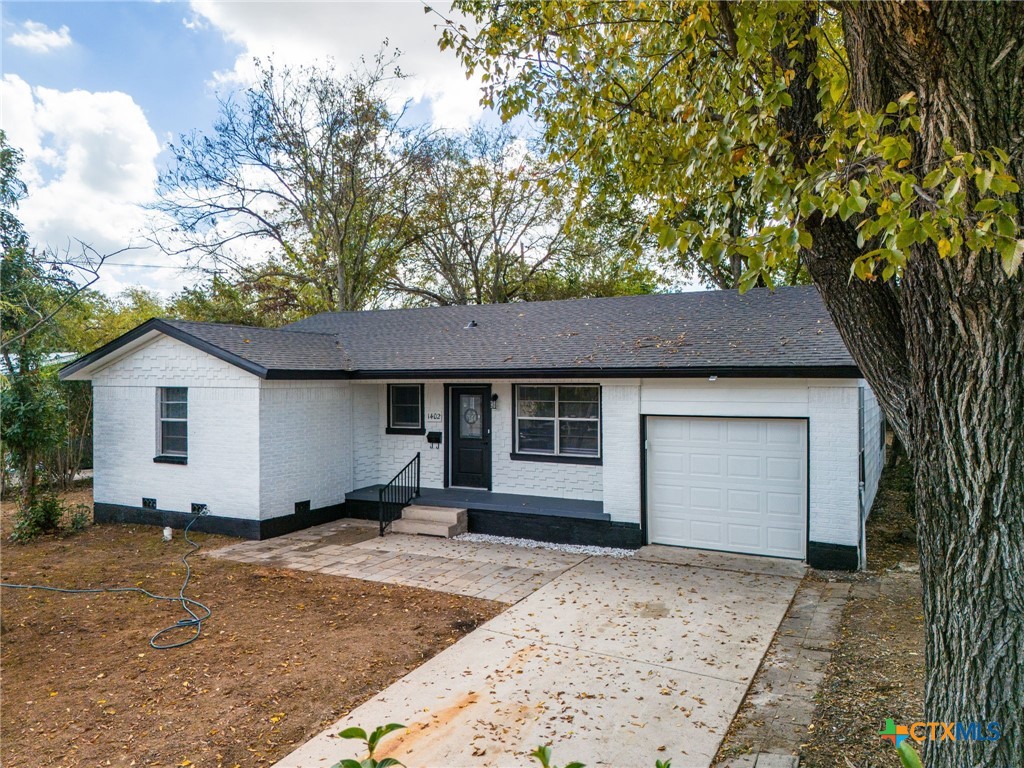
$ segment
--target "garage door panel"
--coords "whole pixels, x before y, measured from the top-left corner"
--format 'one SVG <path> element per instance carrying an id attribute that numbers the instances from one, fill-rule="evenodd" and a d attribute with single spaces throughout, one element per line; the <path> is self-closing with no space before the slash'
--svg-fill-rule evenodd
<path id="1" fill-rule="evenodd" d="M 722 489 L 697 486 L 691 486 L 689 492 L 690 508 L 694 510 L 707 511 L 718 513 L 722 511 L 723 494 Z"/>
<path id="2" fill-rule="evenodd" d="M 731 522 L 727 525 L 728 536 L 727 543 L 729 549 L 740 548 L 757 548 L 761 546 L 762 542 L 762 532 L 760 526 L 754 525 L 744 525 Z"/>
<path id="3" fill-rule="evenodd" d="M 805 553 L 807 496 L 806 422 L 799 420 L 693 418 L 689 417 L 647 417 L 648 454 L 647 469 L 648 532 L 650 542 L 802 559 Z"/>
<path id="4" fill-rule="evenodd" d="M 698 546 L 704 546 L 710 548 L 719 548 L 724 542 L 724 523 L 705 520 L 692 520 L 689 525 L 690 538 L 696 542 L 699 542 Z"/>
<path id="5" fill-rule="evenodd" d="M 774 551 L 790 553 L 791 557 L 798 558 L 803 556 L 804 543 L 801 533 L 788 529 L 784 529 L 769 527 L 765 529 L 766 535 L 766 546 Z"/>
<path id="6" fill-rule="evenodd" d="M 804 514 L 804 499 L 802 495 L 797 493 L 786 493 L 769 491 L 765 493 L 766 511 L 769 516 L 775 516 L 789 520 Z"/>
<path id="7" fill-rule="evenodd" d="M 748 445 L 758 445 L 762 443 L 764 438 L 763 431 L 760 427 L 760 422 L 740 420 L 726 422 L 725 436 L 729 445 L 736 446 L 745 444 Z"/>
<path id="8" fill-rule="evenodd" d="M 805 465 L 802 458 L 792 457 L 772 457 L 770 456 L 765 459 L 765 479 L 770 480 L 799 481 L 803 478 L 803 470 Z"/>
<path id="9" fill-rule="evenodd" d="M 804 445 L 803 424 L 799 422 L 781 421 L 766 422 L 766 444 L 775 447 L 789 447 L 802 453 Z"/>
<path id="10" fill-rule="evenodd" d="M 706 422 L 699 422 L 691 421 L 687 428 L 682 429 L 682 438 L 691 443 L 712 443 L 717 444 L 721 442 L 722 438 L 722 424 L 710 420 Z"/>
<path id="11" fill-rule="evenodd" d="M 689 464 L 690 474 L 694 476 L 721 477 L 722 473 L 722 458 L 720 455 L 703 453 L 691 453 L 689 456 Z"/>
<path id="12" fill-rule="evenodd" d="M 727 473 L 727 477 L 731 480 L 735 479 L 747 481 L 761 479 L 764 475 L 761 457 L 754 455 L 726 455 Z"/>
<path id="13" fill-rule="evenodd" d="M 751 513 L 760 515 L 762 510 L 762 494 L 755 490 L 743 490 L 732 488 L 727 490 L 727 512 L 732 513 Z"/>

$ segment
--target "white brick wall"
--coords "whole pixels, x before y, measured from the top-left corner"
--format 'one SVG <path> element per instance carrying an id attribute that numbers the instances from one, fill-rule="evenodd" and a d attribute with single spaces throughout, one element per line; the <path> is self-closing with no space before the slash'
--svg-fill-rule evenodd
<path id="1" fill-rule="evenodd" d="M 819 542 L 858 546 L 860 538 L 859 499 L 859 466 L 858 447 L 859 404 L 858 387 L 855 381 L 852 386 L 821 386 L 808 388 L 809 441 L 811 454 L 810 463 L 810 540 Z"/>
<path id="2" fill-rule="evenodd" d="M 604 511 L 615 521 L 640 523 L 640 382 L 610 382 L 602 387 L 603 415 L 602 434 L 604 450 L 603 470 Z"/>
<path id="3" fill-rule="evenodd" d="M 884 418 L 881 408 L 870 386 L 862 380 L 863 404 L 862 424 L 865 471 L 864 504 L 865 517 L 869 514 L 874 501 L 885 461 L 885 451 L 883 430 Z"/>
<path id="4" fill-rule="evenodd" d="M 249 519 L 259 518 L 259 378 L 175 340 L 160 336 L 156 341 L 94 374 L 94 495 L 97 502 L 141 507 L 143 497 L 155 498 L 160 509 L 189 513 L 192 502 L 207 503 L 212 514 Z M 153 463 L 157 451 L 157 386 L 188 386 L 188 465 Z"/>
<path id="5" fill-rule="evenodd" d="M 354 488 L 388 481 L 419 451 L 421 455 L 421 485 L 440 489 L 444 482 L 444 453 L 447 449 L 447 440 L 440 449 L 430 449 L 425 436 L 386 435 L 387 409 L 386 402 L 387 382 L 353 382 L 353 414 Z M 499 398 L 497 410 L 492 410 L 492 488 L 495 492 L 529 494 L 595 500 L 602 499 L 602 466 L 596 466 L 511 460 L 512 446 L 512 383 L 509 379 L 488 382 Z M 444 413 L 444 383 L 471 383 L 473 382 L 425 382 L 425 413 Z M 426 423 L 427 431 L 445 431 L 443 422 Z"/>
<path id="6" fill-rule="evenodd" d="M 761 379 L 720 379 L 713 382 L 701 379 L 648 379 L 643 381 L 641 393 L 641 412 L 646 415 L 662 415 L 785 418 L 808 418 L 810 461 L 810 540 L 825 543 L 857 545 L 859 541 L 858 497 L 858 380 Z"/>
<path id="7" fill-rule="evenodd" d="M 312 509 L 343 503 L 346 491 L 352 489 L 351 394 L 348 382 L 324 381 L 270 381 L 260 383 L 260 518 L 265 519 L 294 513 L 295 502 L 310 500 Z"/>

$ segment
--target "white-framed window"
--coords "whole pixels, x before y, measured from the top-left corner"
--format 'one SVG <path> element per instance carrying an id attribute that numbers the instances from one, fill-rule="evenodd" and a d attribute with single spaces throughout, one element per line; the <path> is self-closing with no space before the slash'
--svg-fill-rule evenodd
<path id="1" fill-rule="evenodd" d="M 594 385 L 518 384 L 515 388 L 515 452 L 524 455 L 553 456 L 597 459 L 601 456 L 600 399 L 600 386 Z"/>
<path id="2" fill-rule="evenodd" d="M 422 433 L 424 426 L 424 384 L 389 384 L 387 393 L 388 399 L 388 419 L 387 430 L 391 433 Z"/>
<path id="3" fill-rule="evenodd" d="M 188 453 L 187 421 L 188 417 L 188 390 L 184 387 L 161 387 L 158 391 L 158 422 L 159 426 L 158 443 L 158 451 L 161 456 L 178 457 L 186 457 Z"/>

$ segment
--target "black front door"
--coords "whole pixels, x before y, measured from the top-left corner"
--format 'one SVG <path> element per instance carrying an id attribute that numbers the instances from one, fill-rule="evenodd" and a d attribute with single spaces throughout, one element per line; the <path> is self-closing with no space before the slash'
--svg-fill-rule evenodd
<path id="1" fill-rule="evenodd" d="M 491 437 L 490 386 L 452 386 L 450 390 L 448 435 L 450 450 L 450 485 L 455 486 L 490 489 L 491 479 Z"/>

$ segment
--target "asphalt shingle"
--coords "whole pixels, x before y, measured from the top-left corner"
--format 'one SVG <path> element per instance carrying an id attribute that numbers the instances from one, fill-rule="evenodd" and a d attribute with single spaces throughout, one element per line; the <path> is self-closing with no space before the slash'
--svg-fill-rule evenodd
<path id="1" fill-rule="evenodd" d="M 354 369 L 362 371 L 397 371 L 581 369 L 585 370 L 777 367 L 851 367 L 855 365 L 816 291 L 811 285 L 770 290 L 757 288 L 742 295 L 732 290 L 494 305 L 325 313 L 291 324 L 286 329 L 336 334 Z"/>
<path id="2" fill-rule="evenodd" d="M 714 291 L 543 302 L 324 313 L 275 329 L 172 320 L 152 321 L 63 369 L 65 376 L 95 362 L 138 335 L 155 330 L 171 334 L 262 375 L 284 377 L 340 377 L 525 375 L 564 374 L 679 375 L 857 375 L 856 367 L 816 291 L 811 285 L 770 290 L 757 288 L 742 295 L 734 291 Z"/>

